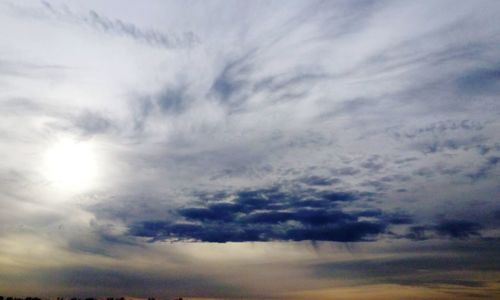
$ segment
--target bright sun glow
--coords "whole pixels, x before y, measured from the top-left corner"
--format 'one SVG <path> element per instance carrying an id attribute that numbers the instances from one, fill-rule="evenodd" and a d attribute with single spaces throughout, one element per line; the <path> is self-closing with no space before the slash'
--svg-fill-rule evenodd
<path id="1" fill-rule="evenodd" d="M 94 148 L 92 143 L 87 141 L 78 141 L 68 138 L 60 141 L 55 144 L 46 151 L 44 158 L 44 173 L 52 185 L 62 190 L 73 192 L 81 192 L 91 187 L 96 183 L 97 171 L 97 159 Z"/>

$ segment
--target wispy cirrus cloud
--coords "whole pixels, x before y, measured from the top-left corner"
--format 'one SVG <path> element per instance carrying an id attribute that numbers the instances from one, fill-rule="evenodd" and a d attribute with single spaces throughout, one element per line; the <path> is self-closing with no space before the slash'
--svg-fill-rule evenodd
<path id="1" fill-rule="evenodd" d="M 118 19 L 112 19 L 100 14 L 94 10 L 90 10 L 86 13 L 80 13 L 72 11 L 67 5 L 63 5 L 52 4 L 48 1 L 41 1 L 43 9 L 43 13 L 38 12 L 33 10 L 24 12 L 38 17 L 43 16 L 49 17 L 63 22 L 87 26 L 92 29 L 112 35 L 122 36 L 151 45 L 169 49 L 180 48 L 188 48 L 193 47 L 201 42 L 200 38 L 194 33 L 189 31 L 181 32 L 174 32 L 164 33 L 158 30 L 152 29 L 144 29 L 137 26 L 135 24 Z M 22 12 L 24 9 L 16 7 L 16 9 Z"/>

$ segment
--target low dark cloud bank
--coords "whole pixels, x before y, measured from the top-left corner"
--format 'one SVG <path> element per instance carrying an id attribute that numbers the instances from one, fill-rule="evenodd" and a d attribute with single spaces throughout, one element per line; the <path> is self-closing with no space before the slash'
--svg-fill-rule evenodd
<path id="1" fill-rule="evenodd" d="M 424 226 L 420 225 L 410 227 L 408 235 L 405 237 L 415 240 L 424 240 L 437 237 L 445 237 L 455 239 L 467 239 L 473 237 L 478 237 L 482 234 L 479 233 L 483 226 L 476 222 L 465 220 L 441 220 L 438 224 L 434 225 L 428 225 Z"/>
<path id="2" fill-rule="evenodd" d="M 161 241 L 196 241 L 222 243 L 228 242 L 281 241 L 319 241 L 352 242 L 375 241 L 383 237 L 419 241 L 434 239 L 452 239 L 463 240 L 471 238 L 481 238 L 481 231 L 485 227 L 479 223 L 467 220 L 435 218 L 435 222 L 423 224 L 407 212 L 400 210 L 383 210 L 372 205 L 374 193 L 347 191 L 329 191 L 310 189 L 287 191 L 278 187 L 262 189 L 244 190 L 235 193 L 223 192 L 210 194 L 200 193 L 198 201 L 189 206 L 174 209 L 169 219 L 144 219 L 130 223 L 128 235 L 149 238 L 150 242 Z M 394 232 L 395 227 L 403 229 L 406 233 L 402 234 Z"/>
<path id="3" fill-rule="evenodd" d="M 199 206 L 185 207 L 177 210 L 179 220 L 173 222 L 169 221 L 144 221 L 133 224 L 129 231 L 131 235 L 151 238 L 152 241 L 161 240 L 194 240 L 208 242 L 232 242 L 255 241 L 288 240 L 297 241 L 308 240 L 350 242 L 371 240 L 376 236 L 385 232 L 388 224 L 392 221 L 400 222 L 384 215 L 381 211 L 368 209 L 355 211 L 348 211 L 342 208 L 343 204 L 361 200 L 365 195 L 353 192 L 324 192 L 311 190 L 296 194 L 283 192 L 278 189 L 243 190 L 233 195 L 222 194 L 220 198 L 213 198 L 209 201 L 201 202 Z M 370 220 L 364 218 L 370 216 Z"/>
<path id="4" fill-rule="evenodd" d="M 146 220 L 133 222 L 129 228 L 129 235 L 148 238 L 152 241 L 197 241 L 223 243 L 228 242 L 273 241 L 285 240 L 292 241 L 324 241 L 347 242 L 375 241 L 385 233 L 387 237 L 420 240 L 432 238 L 452 238 L 463 239 L 480 236 L 479 230 L 483 227 L 476 223 L 463 220 L 444 220 L 434 225 L 417 225 L 411 215 L 403 211 L 386 211 L 370 207 L 370 193 L 320 191 L 309 189 L 301 191 L 285 192 L 277 188 L 239 191 L 233 194 L 225 192 L 212 194 L 202 194 L 198 203 L 175 210 L 174 217 L 167 220 Z M 407 235 L 397 235 L 389 229 L 395 226 L 407 226 Z"/>

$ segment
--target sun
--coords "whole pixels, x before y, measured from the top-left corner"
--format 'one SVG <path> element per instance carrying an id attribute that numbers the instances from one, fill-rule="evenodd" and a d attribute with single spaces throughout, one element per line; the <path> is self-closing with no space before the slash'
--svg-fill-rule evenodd
<path id="1" fill-rule="evenodd" d="M 92 187 L 96 182 L 98 171 L 97 158 L 95 148 L 91 141 L 81 141 L 69 138 L 65 138 L 60 140 L 48 148 L 44 155 L 44 164 L 43 168 L 46 179 L 50 182 L 48 183 L 59 189 L 72 192 L 82 192 Z"/>

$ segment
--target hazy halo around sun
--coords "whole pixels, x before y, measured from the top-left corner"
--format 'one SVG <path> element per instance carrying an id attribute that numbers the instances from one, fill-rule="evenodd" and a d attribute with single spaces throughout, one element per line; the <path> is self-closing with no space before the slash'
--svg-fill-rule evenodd
<path id="1" fill-rule="evenodd" d="M 59 190 L 69 192 L 82 192 L 91 188 L 97 184 L 98 170 L 98 161 L 95 146 L 92 141 L 86 140 L 79 140 L 69 137 L 58 138 L 58 140 L 46 149 L 43 158 L 43 173 L 49 184 Z"/>

